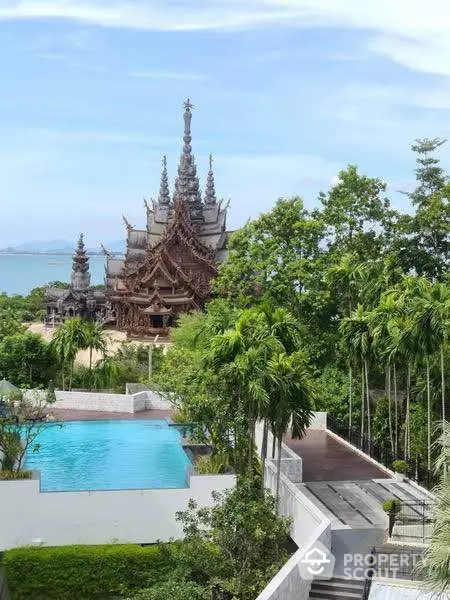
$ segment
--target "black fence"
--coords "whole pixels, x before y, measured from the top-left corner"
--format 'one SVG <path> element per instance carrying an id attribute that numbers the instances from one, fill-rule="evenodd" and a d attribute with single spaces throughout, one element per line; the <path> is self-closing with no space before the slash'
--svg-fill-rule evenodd
<path id="1" fill-rule="evenodd" d="M 423 548 L 416 548 L 412 546 L 400 546 L 390 546 L 374 548 L 372 551 L 374 558 L 374 564 L 373 571 L 377 577 L 414 581 L 422 581 L 424 572 L 421 568 L 421 559 L 424 551 Z"/>
<path id="2" fill-rule="evenodd" d="M 413 543 L 425 543 L 429 542 L 432 528 L 434 521 L 434 516 L 435 504 L 431 501 L 422 501 L 406 502 L 402 501 L 401 505 L 398 512 L 395 516 L 394 531 L 395 539 L 403 539 Z"/>
<path id="3" fill-rule="evenodd" d="M 338 420 L 328 415 L 327 418 L 327 426 L 329 430 L 335 433 L 356 447 L 388 468 L 392 469 L 392 463 L 401 456 L 395 457 L 392 452 L 389 440 L 380 444 L 369 438 L 367 434 L 362 435 L 360 429 L 354 427 L 350 428 L 348 424 Z M 411 468 L 411 472 L 406 475 L 413 479 L 428 489 L 432 488 L 436 482 L 434 474 L 423 468 Z"/>

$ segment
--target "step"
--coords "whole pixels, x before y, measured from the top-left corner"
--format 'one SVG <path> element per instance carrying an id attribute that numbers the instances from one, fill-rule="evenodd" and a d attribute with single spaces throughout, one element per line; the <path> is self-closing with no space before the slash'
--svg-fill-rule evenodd
<path id="1" fill-rule="evenodd" d="M 363 591 L 362 589 L 356 592 L 350 592 L 345 589 L 323 590 L 311 589 L 309 600 L 331 600 L 335 599 L 352 600 L 362 600 Z"/>
<path id="2" fill-rule="evenodd" d="M 328 581 L 322 580 L 317 580 L 313 582 L 309 598 L 311 600 L 329 600 L 338 599 L 342 600 L 346 599 L 351 600 L 361 600 L 364 587 L 364 581 L 356 581 L 334 578 Z"/>
<path id="3" fill-rule="evenodd" d="M 323 587 L 344 588 L 360 590 L 364 587 L 364 580 L 351 580 L 336 578 L 334 578 L 330 580 L 315 580 L 313 583 L 313 587 Z"/>

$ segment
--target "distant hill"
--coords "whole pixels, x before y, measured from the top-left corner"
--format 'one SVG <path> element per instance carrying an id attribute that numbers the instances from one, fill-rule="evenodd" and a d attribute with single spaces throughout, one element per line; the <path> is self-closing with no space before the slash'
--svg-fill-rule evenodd
<path id="1" fill-rule="evenodd" d="M 32 241 L 23 243 L 10 248 L 16 252 L 43 252 L 60 251 L 71 252 L 74 250 L 75 246 L 74 242 L 62 239 L 57 239 L 50 241 Z"/>
<path id="2" fill-rule="evenodd" d="M 51 241 L 32 241 L 1 249 L 0 248 L 0 253 L 13 253 L 24 254 L 28 253 L 51 254 L 73 254 L 76 247 L 76 242 L 62 239 L 56 239 Z M 114 253 L 123 253 L 125 250 L 125 242 L 122 240 L 116 240 L 104 244 L 106 249 Z M 87 252 L 91 254 L 97 254 L 101 252 L 100 247 L 95 247 L 93 248 L 87 248 Z"/>

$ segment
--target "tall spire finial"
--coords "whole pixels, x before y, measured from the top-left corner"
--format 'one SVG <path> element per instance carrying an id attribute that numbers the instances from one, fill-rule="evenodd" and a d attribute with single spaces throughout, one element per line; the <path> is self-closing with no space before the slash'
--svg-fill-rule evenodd
<path id="1" fill-rule="evenodd" d="M 160 205 L 170 205 L 170 195 L 168 179 L 167 166 L 167 157 L 164 155 L 162 163 L 163 168 L 161 178 L 160 189 L 159 194 L 158 201 Z"/>
<path id="2" fill-rule="evenodd" d="M 217 203 L 216 197 L 214 175 L 212 166 L 213 162 L 213 158 L 211 153 L 209 159 L 209 171 L 208 173 L 204 199 L 205 205 L 213 205 Z"/>
<path id="3" fill-rule="evenodd" d="M 184 111 L 184 135 L 183 139 L 184 143 L 179 165 L 178 168 L 178 175 L 175 182 L 175 190 L 174 199 L 177 201 L 186 202 L 190 209 L 190 214 L 193 219 L 202 219 L 202 203 L 195 162 L 192 154 L 191 139 L 191 129 L 192 111 L 193 105 L 189 99 L 184 102 L 185 113 Z"/>
<path id="4" fill-rule="evenodd" d="M 76 251 L 73 257 L 73 261 L 71 279 L 72 288 L 76 291 L 85 291 L 89 288 L 90 284 L 89 262 L 89 258 L 86 253 L 84 243 L 84 238 L 83 234 L 80 234 Z"/>

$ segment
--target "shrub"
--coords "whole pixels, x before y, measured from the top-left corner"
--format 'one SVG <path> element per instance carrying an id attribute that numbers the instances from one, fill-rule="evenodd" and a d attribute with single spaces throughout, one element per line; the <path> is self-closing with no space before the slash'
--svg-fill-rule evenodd
<path id="1" fill-rule="evenodd" d="M 211 596 L 209 591 L 195 583 L 186 581 L 172 579 L 162 584 L 154 586 L 153 588 L 142 590 L 128 600 L 210 600 Z"/>
<path id="2" fill-rule="evenodd" d="M 32 471 L 17 471 L 4 470 L 0 471 L 0 480 L 18 480 L 31 479 L 32 475 Z"/>
<path id="3" fill-rule="evenodd" d="M 401 509 L 401 501 L 397 499 L 387 499 L 383 504 L 383 509 L 386 513 L 395 515 L 399 513 Z"/>
<path id="4" fill-rule="evenodd" d="M 75 546 L 35 548 L 28 547 L 9 550 L 4 553 L 3 563 L 12 600 L 99 600 L 132 594 L 141 589 L 160 584 L 167 580 L 174 567 L 170 552 L 164 551 L 158 546 L 141 547 L 136 545 L 108 545 L 106 546 Z"/>
<path id="5" fill-rule="evenodd" d="M 392 469 L 396 472 L 403 474 L 407 474 L 409 467 L 406 461 L 402 460 L 397 460 L 392 463 Z"/>
<path id="6" fill-rule="evenodd" d="M 219 454 L 213 454 L 215 455 L 204 456 L 200 457 L 196 464 L 196 470 L 198 474 L 223 474 L 231 471 L 227 456 Z"/>

